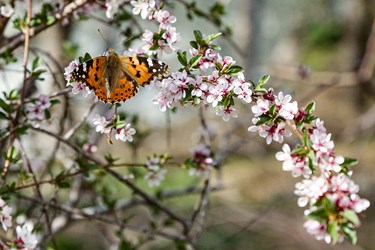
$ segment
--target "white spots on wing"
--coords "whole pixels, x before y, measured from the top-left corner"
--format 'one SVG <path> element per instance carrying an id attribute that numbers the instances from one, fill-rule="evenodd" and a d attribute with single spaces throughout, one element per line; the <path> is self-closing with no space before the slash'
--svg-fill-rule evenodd
<path id="1" fill-rule="evenodd" d="M 158 60 L 158 64 L 161 65 L 164 63 L 162 61 Z"/>
<path id="2" fill-rule="evenodd" d="M 151 58 L 147 58 L 147 62 L 149 66 L 149 67 L 153 67 L 153 60 Z"/>
<path id="3" fill-rule="evenodd" d="M 86 72 L 87 72 L 87 65 L 85 61 L 83 64 L 82 62 L 83 71 Z"/>

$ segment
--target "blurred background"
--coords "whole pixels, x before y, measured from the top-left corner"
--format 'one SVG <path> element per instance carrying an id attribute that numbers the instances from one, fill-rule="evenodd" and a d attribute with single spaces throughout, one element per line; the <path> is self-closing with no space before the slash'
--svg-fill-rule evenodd
<path id="1" fill-rule="evenodd" d="M 375 182 L 375 143 L 374 136 L 375 120 L 374 85 L 375 29 L 374 22 L 375 4 L 374 0 L 223 0 L 225 8 L 224 24 L 232 30 L 232 35 L 216 40 L 222 48 L 221 55 L 229 55 L 244 67 L 246 78 L 256 81 L 264 74 L 271 74 L 270 88 L 290 94 L 301 106 L 316 100 L 316 115 L 323 120 L 336 145 L 336 154 L 353 157 L 359 160 L 359 165 L 355 166 L 353 178 L 360 187 L 360 195 L 373 203 L 361 219 L 362 225 L 358 231 L 358 242 L 356 246 L 345 243 L 333 247 L 318 241 L 303 229 L 303 209 L 297 206 L 297 198 L 293 193 L 295 183 L 300 180 L 281 170 L 281 164 L 275 158 L 275 153 L 281 149 L 281 145 L 274 143 L 268 146 L 257 135 L 247 132 L 252 116 L 249 105 L 235 104 L 240 117 L 226 122 L 209 110 L 204 112 L 213 142 L 213 148 L 225 160 L 222 169 L 212 182 L 222 184 L 224 189 L 213 192 L 206 215 L 207 222 L 201 237 L 200 249 L 302 249 L 375 249 L 375 208 L 375 195 L 373 189 Z M 197 145 L 201 128 L 198 111 L 191 108 L 180 109 L 176 114 L 161 113 L 151 100 L 156 91 L 143 88 L 138 95 L 124 104 L 121 109 L 129 114 L 138 114 L 141 130 L 150 132 L 139 147 L 136 158 L 143 160 L 148 154 L 168 152 L 176 161 L 185 159 L 189 154 L 188 149 Z M 57 58 L 67 66 L 71 59 L 64 55 L 63 48 L 67 41 L 78 45 L 77 56 L 89 52 L 92 56 L 101 55 L 109 47 L 113 47 L 120 55 L 126 48 L 121 46 L 120 33 L 117 29 L 102 23 L 98 18 L 83 22 L 73 21 L 67 26 L 62 26 L 47 30 L 34 39 L 32 45 L 43 43 L 43 49 Z M 204 34 L 217 33 L 217 28 L 205 19 L 195 18 L 190 22 L 186 15 L 186 8 L 176 0 L 173 13 L 177 18 L 176 26 L 181 34 L 181 50 L 189 50 L 189 41 L 193 39 L 193 30 L 199 28 Z M 75 244 L 76 249 L 105 249 L 105 245 L 80 245 L 80 241 L 88 242 L 91 237 L 101 235 L 100 230 L 82 230 L 82 225 L 77 225 L 62 236 Z M 187 175 L 185 169 L 171 169 L 161 187 L 170 191 L 200 181 Z M 96 138 L 100 155 L 111 151 L 114 156 L 125 160 L 134 157 L 134 151 L 122 143 L 117 143 L 113 146 L 108 145 L 105 137 Z M 191 195 L 168 200 L 167 203 L 181 213 L 191 213 L 198 196 Z M 74 106 L 69 109 L 77 120 L 88 108 L 93 99 L 76 96 Z M 14 72 L 1 75 L 0 91 L 11 88 L 5 79 L 22 79 L 22 75 Z M 175 56 L 165 55 L 162 59 L 170 65 L 172 73 L 180 67 Z M 55 90 L 45 82 L 35 84 L 39 91 L 46 94 Z M 147 245 L 144 249 L 169 249 L 169 243 L 161 241 L 154 245 Z M 197 6 L 207 10 L 215 1 L 197 1 Z M 107 108 L 101 104 L 94 113 L 104 112 Z M 42 161 L 42 154 L 36 150 L 34 159 Z M 286 140 L 291 143 L 297 143 L 297 137 Z M 103 15 L 103 11 L 97 11 L 93 16 Z M 100 37 L 97 28 L 101 31 L 106 41 Z"/>

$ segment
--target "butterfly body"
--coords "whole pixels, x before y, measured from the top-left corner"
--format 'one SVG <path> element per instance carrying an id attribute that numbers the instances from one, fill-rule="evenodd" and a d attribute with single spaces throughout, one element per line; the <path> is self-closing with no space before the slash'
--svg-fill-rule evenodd
<path id="1" fill-rule="evenodd" d="M 82 83 L 89 87 L 100 100 L 106 103 L 108 102 L 113 103 L 125 101 L 131 98 L 137 93 L 139 86 L 143 86 L 148 84 L 157 77 L 165 75 L 169 71 L 169 66 L 162 62 L 155 59 L 137 56 L 118 56 L 113 49 L 107 50 L 107 55 L 95 57 L 79 65 L 72 73 L 72 77 L 74 81 Z"/>

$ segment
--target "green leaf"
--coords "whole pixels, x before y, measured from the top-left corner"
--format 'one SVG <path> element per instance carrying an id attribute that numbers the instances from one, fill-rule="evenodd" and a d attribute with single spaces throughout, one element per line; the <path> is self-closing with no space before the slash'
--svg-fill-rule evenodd
<path id="1" fill-rule="evenodd" d="M 271 117 L 267 116 L 262 116 L 258 117 L 260 118 L 259 120 L 256 124 L 256 126 L 258 126 L 268 123 L 271 119 Z"/>
<path id="2" fill-rule="evenodd" d="M 332 244 L 335 245 L 337 243 L 339 234 L 338 235 L 339 228 L 336 222 L 334 221 L 330 221 L 327 226 L 327 232 L 332 238 Z"/>
<path id="3" fill-rule="evenodd" d="M 269 112 L 271 116 L 274 116 L 276 112 L 276 104 L 274 104 L 270 107 Z"/>
<path id="4" fill-rule="evenodd" d="M 137 248 L 133 246 L 131 242 L 124 239 L 122 239 L 119 246 L 118 250 L 134 250 Z"/>
<path id="5" fill-rule="evenodd" d="M 0 98 L 0 108 L 1 108 L 8 113 L 12 113 L 14 110 L 14 109 L 11 104 L 7 104 L 4 100 Z"/>
<path id="6" fill-rule="evenodd" d="M 8 118 L 6 114 L 0 111 L 0 119 L 7 120 L 8 120 Z"/>
<path id="7" fill-rule="evenodd" d="M 262 76 L 259 80 L 257 85 L 263 87 L 265 85 L 266 85 L 270 78 L 270 75 L 265 75 L 263 76 Z"/>
<path id="8" fill-rule="evenodd" d="M 32 63 L 32 71 L 33 71 L 38 67 L 41 65 L 42 61 L 43 60 L 39 57 L 38 57 L 34 58 L 34 59 Z"/>
<path id="9" fill-rule="evenodd" d="M 58 104 L 62 103 L 61 102 L 60 100 L 56 99 L 52 99 L 51 101 L 50 99 L 51 106 Z"/>
<path id="10" fill-rule="evenodd" d="M 315 110 L 315 102 L 311 102 L 305 107 L 305 111 L 309 114 L 312 114 Z"/>
<path id="11" fill-rule="evenodd" d="M 15 100 L 19 99 L 19 93 L 18 89 L 15 89 L 11 90 L 7 98 L 9 100 Z"/>
<path id="12" fill-rule="evenodd" d="M 58 182 L 57 185 L 58 187 L 63 189 L 66 188 L 70 188 L 71 186 L 69 182 Z"/>
<path id="13" fill-rule="evenodd" d="M 347 157 L 346 158 L 345 156 L 344 161 L 341 165 L 341 166 L 346 167 L 354 166 L 358 164 L 358 160 L 353 158 Z"/>
<path id="14" fill-rule="evenodd" d="M 351 244 L 355 245 L 357 242 L 357 237 L 356 230 L 353 228 L 348 224 L 343 224 L 341 227 L 342 231 L 347 238 L 348 238 L 351 243 Z"/>
<path id="15" fill-rule="evenodd" d="M 198 44 L 201 44 L 203 38 L 202 33 L 198 30 L 194 30 L 194 35 L 196 40 Z"/>
<path id="16" fill-rule="evenodd" d="M 345 210 L 342 215 L 345 218 L 356 226 L 359 226 L 360 225 L 360 221 L 357 214 L 352 210 Z"/>
<path id="17" fill-rule="evenodd" d="M 202 57 L 202 55 L 200 54 L 197 55 L 192 57 L 189 62 L 190 67 L 192 68 L 197 65 Z"/>
<path id="18" fill-rule="evenodd" d="M 209 47 L 214 50 L 221 50 L 221 47 L 217 45 L 210 45 Z"/>
<path id="19" fill-rule="evenodd" d="M 302 144 L 307 147 L 309 147 L 310 144 L 309 135 L 308 131 L 304 131 L 304 133 L 302 137 Z"/>
<path id="20" fill-rule="evenodd" d="M 181 52 L 177 52 L 177 57 L 180 63 L 184 66 L 188 65 L 187 64 L 187 52 L 185 51 Z"/>
<path id="21" fill-rule="evenodd" d="M 325 209 L 324 208 L 320 208 L 318 209 L 313 211 L 309 213 L 306 217 L 306 218 L 318 221 L 321 223 L 325 222 L 327 217 L 327 214 Z"/>
<path id="22" fill-rule="evenodd" d="M 218 37 L 222 35 L 222 33 L 217 33 L 215 34 L 211 34 L 206 37 L 205 42 L 208 44 L 209 43 Z"/>
<path id="23" fill-rule="evenodd" d="M 227 72 L 227 74 L 231 75 L 234 76 L 232 75 L 236 75 L 240 72 L 244 70 L 243 69 L 241 66 L 235 65 L 233 66 L 231 66 Z"/>
<path id="24" fill-rule="evenodd" d="M 199 47 L 198 43 L 195 41 L 190 41 L 190 44 L 193 48 L 198 49 Z"/>

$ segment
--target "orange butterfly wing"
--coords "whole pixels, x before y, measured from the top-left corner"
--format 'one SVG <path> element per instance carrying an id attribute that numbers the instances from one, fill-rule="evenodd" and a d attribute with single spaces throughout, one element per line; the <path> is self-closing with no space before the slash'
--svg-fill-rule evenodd
<path id="1" fill-rule="evenodd" d="M 79 65 L 72 73 L 72 78 L 77 82 L 85 84 L 102 101 L 106 103 L 108 102 L 112 103 L 126 101 L 135 95 L 138 91 L 138 85 L 142 86 L 150 83 L 155 78 L 159 76 L 163 76 L 169 71 L 169 66 L 162 62 L 161 61 L 144 57 L 132 56 L 117 56 L 112 50 L 112 56 L 116 56 L 116 59 L 119 60 L 119 64 L 108 64 L 108 56 L 99 56 L 91 59 Z M 108 81 L 106 72 L 121 72 L 120 76 L 111 88 Z"/>
<path id="2" fill-rule="evenodd" d="M 139 85 L 142 86 L 149 84 L 154 78 L 161 76 L 165 76 L 169 69 L 169 66 L 163 62 L 158 60 L 144 57 L 136 56 L 119 56 L 123 66 L 124 71 L 131 77 L 136 80 Z"/>
<path id="3" fill-rule="evenodd" d="M 98 98 L 103 101 L 106 101 L 107 97 L 106 96 L 105 80 L 104 76 L 107 65 L 107 56 L 99 56 L 82 63 L 72 72 L 72 78 L 76 81 L 84 84 L 92 91 L 93 91 Z"/>
<path id="4" fill-rule="evenodd" d="M 118 79 L 117 84 L 116 82 L 116 87 L 111 91 L 110 98 L 107 102 L 112 102 L 112 103 L 125 101 L 129 99 L 135 95 L 138 91 L 138 86 L 136 82 L 129 76 L 125 74 L 122 74 L 122 77 Z"/>

